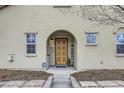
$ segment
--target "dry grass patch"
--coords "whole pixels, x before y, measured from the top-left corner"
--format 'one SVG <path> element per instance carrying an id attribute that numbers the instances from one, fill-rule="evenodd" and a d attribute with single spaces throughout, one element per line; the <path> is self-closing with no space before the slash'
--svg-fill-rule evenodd
<path id="1" fill-rule="evenodd" d="M 98 81 L 107 80 L 124 80 L 124 69 L 104 69 L 102 70 L 90 70 L 82 71 L 71 74 L 71 76 L 73 76 L 77 79 L 75 80 L 82 81 L 96 81 L 100 80 Z"/>
<path id="2" fill-rule="evenodd" d="M 46 80 L 51 74 L 52 76 L 52 74 L 44 72 L 45 71 L 34 71 L 20 70 L 14 70 L 0 69 L 0 81 L 4 81 L 17 80 Z"/>

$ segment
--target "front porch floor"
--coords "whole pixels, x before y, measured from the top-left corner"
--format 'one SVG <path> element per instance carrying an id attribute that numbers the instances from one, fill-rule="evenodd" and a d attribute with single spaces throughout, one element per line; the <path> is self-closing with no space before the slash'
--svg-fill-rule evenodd
<path id="1" fill-rule="evenodd" d="M 51 73 L 55 75 L 61 74 L 62 75 L 69 75 L 78 71 L 73 67 L 60 67 L 53 66 L 49 67 L 46 71 L 46 72 Z"/>

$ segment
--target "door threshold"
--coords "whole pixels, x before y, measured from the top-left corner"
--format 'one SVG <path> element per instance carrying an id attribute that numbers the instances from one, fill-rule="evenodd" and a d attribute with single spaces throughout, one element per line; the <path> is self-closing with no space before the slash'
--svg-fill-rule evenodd
<path id="1" fill-rule="evenodd" d="M 67 67 L 67 65 L 56 65 L 56 67 Z"/>

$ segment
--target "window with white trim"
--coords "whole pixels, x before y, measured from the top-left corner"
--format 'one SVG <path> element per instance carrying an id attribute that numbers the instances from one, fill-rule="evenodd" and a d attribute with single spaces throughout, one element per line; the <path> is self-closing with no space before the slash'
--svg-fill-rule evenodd
<path id="1" fill-rule="evenodd" d="M 86 35 L 87 40 L 87 42 L 86 40 L 87 45 L 96 45 L 97 44 L 96 37 L 96 33 L 86 33 L 87 37 Z"/>
<path id="2" fill-rule="evenodd" d="M 124 54 L 124 32 L 118 32 L 116 35 L 116 47 L 117 45 L 116 50 L 117 54 Z"/>
<path id="3" fill-rule="evenodd" d="M 36 54 L 36 33 L 26 33 L 26 54 Z"/>

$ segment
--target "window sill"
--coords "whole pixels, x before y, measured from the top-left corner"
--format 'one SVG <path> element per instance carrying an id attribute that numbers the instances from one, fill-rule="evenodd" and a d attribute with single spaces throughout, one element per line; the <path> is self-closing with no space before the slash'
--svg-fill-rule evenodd
<path id="1" fill-rule="evenodd" d="M 97 44 L 86 44 L 86 46 L 97 46 Z"/>
<path id="2" fill-rule="evenodd" d="M 26 57 L 36 57 L 38 55 L 36 54 L 26 54 Z"/>
<path id="3" fill-rule="evenodd" d="M 116 54 L 116 57 L 124 57 L 124 54 Z"/>

